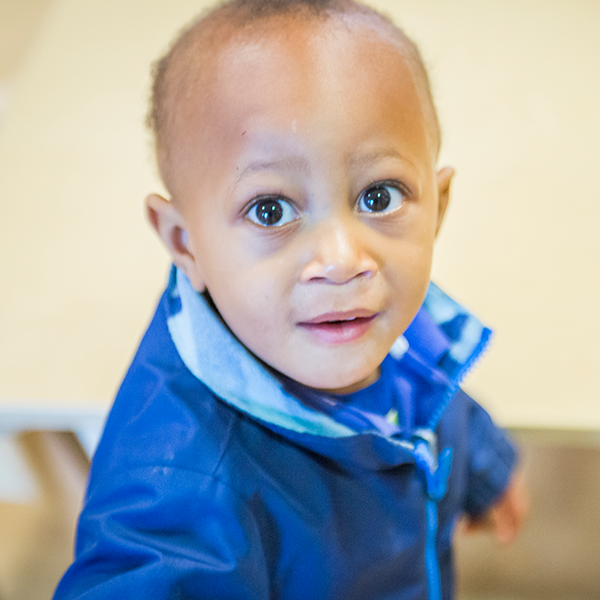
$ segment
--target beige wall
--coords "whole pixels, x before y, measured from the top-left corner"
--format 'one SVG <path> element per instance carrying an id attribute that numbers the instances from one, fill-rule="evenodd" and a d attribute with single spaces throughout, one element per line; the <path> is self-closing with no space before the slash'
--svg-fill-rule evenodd
<path id="1" fill-rule="evenodd" d="M 430 69 L 444 132 L 441 163 L 457 168 L 451 211 L 439 240 L 433 278 L 497 330 L 494 346 L 466 385 L 507 425 L 600 428 L 600 380 L 594 376 L 600 365 L 599 269 L 600 237 L 594 232 L 599 219 L 597 170 L 600 134 L 599 3 L 585 0 L 466 1 L 381 1 L 373 3 L 391 13 L 419 41 Z M 15 79 L 11 108 L 0 130 L 0 180 L 2 215 L 0 222 L 0 279 L 4 288 L 0 318 L 0 398 L 14 400 L 50 398 L 54 406 L 92 405 L 106 407 L 143 329 L 164 280 L 167 259 L 144 221 L 141 201 L 147 192 L 158 189 L 148 139 L 143 127 L 149 65 L 176 31 L 203 3 L 186 0 L 56 0 Z"/>

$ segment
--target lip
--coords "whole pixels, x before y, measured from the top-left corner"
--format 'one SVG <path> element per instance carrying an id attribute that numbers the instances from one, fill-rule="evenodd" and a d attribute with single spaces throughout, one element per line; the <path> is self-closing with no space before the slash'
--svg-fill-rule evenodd
<path id="1" fill-rule="evenodd" d="M 350 311 L 337 311 L 325 313 L 306 321 L 299 322 L 298 326 L 306 331 L 314 337 L 318 341 L 330 345 L 338 345 L 352 342 L 363 336 L 371 327 L 379 313 L 364 309 L 359 309 Z"/>

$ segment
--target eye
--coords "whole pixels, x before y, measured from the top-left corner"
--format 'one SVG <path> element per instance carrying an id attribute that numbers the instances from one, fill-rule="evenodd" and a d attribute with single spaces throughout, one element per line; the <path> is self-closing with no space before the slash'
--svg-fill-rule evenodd
<path id="1" fill-rule="evenodd" d="M 400 207 L 404 199 L 404 194 L 398 188 L 393 185 L 382 183 L 375 183 L 364 190 L 360 195 L 358 201 L 358 210 L 362 212 L 373 213 L 392 212 Z"/>
<path id="2" fill-rule="evenodd" d="M 282 226 L 298 218 L 298 214 L 292 205 L 287 201 L 280 198 L 264 198 L 258 200 L 251 208 L 247 215 L 250 220 L 259 225 L 265 227 Z"/>

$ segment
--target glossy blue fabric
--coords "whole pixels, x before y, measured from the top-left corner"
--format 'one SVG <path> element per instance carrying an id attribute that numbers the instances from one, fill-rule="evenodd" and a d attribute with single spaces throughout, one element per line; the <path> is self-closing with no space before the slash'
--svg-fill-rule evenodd
<path id="1" fill-rule="evenodd" d="M 451 535 L 458 516 L 465 511 L 475 515 L 485 509 L 505 488 L 515 461 L 514 448 L 481 407 L 454 386 L 447 370 L 434 369 L 428 361 L 454 360 L 444 348 L 434 352 L 436 335 L 423 313 L 405 335 L 413 349 L 424 344 L 424 350 L 384 362 L 382 376 L 392 383 L 405 404 L 399 430 L 390 437 L 367 427 L 351 435 L 334 437 L 291 430 L 262 420 L 219 398 L 184 365 L 166 324 L 173 311 L 173 295 L 166 292 L 118 394 L 93 462 L 85 504 L 79 522 L 75 561 L 59 585 L 54 599 L 170 599 L 401 600 L 430 598 L 431 577 L 427 569 L 428 513 L 437 521 L 433 541 L 443 599 L 453 598 Z M 418 434 L 421 429 L 434 426 L 437 447 L 443 450 L 445 468 L 428 465 L 438 454 Z"/>

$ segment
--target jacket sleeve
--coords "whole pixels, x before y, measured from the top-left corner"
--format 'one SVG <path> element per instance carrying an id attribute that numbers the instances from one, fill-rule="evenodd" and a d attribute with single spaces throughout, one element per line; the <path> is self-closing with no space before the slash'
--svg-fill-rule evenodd
<path id="1" fill-rule="evenodd" d="M 170 467 L 142 467 L 136 470 L 113 474 L 89 492 L 86 505 L 81 515 L 77 538 L 76 559 L 61 581 L 54 596 L 54 600 L 117 598 L 121 600 L 148 598 L 159 600 L 193 597 L 207 599 L 265 599 L 269 597 L 267 572 L 258 529 L 246 502 L 233 490 L 212 477 Z"/>
<path id="2" fill-rule="evenodd" d="M 465 509 L 468 514 L 476 516 L 488 509 L 504 492 L 509 482 L 518 459 L 516 448 L 505 431 L 495 425 L 487 412 L 478 404 L 465 394 L 468 404 L 469 425 L 467 429 L 468 433 L 468 482 Z"/>

